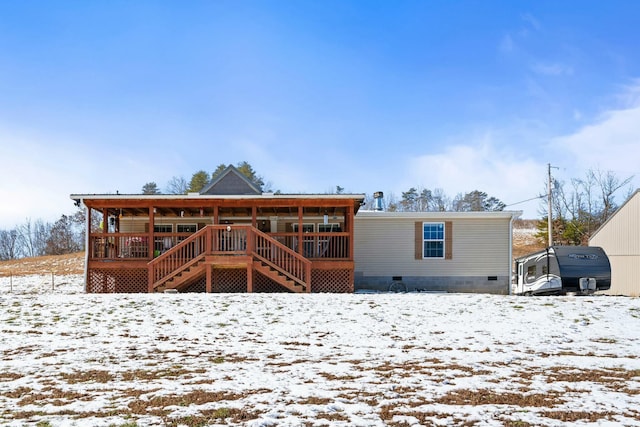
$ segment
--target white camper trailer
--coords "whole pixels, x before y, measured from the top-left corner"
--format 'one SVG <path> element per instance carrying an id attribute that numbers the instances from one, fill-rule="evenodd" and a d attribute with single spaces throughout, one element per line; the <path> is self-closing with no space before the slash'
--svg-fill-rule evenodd
<path id="1" fill-rule="evenodd" d="M 513 294 L 520 295 L 560 295 L 570 293 L 574 293 L 583 295 L 592 294 L 597 291 L 610 289 L 611 271 L 609 260 L 603 249 L 599 247 L 571 246 L 551 246 L 546 249 L 515 260 L 515 273 L 512 288 Z"/>

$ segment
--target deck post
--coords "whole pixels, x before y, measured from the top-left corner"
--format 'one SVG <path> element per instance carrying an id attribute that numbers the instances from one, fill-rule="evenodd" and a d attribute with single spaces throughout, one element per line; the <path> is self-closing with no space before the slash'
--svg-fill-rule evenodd
<path id="1" fill-rule="evenodd" d="M 213 265 L 210 264 L 206 265 L 206 293 L 211 293 L 212 291 L 212 266 Z"/>
<path id="2" fill-rule="evenodd" d="M 253 293 L 253 261 L 251 261 L 247 263 L 247 292 L 249 293 Z"/>
<path id="3" fill-rule="evenodd" d="M 354 209 L 353 205 L 348 205 L 345 217 L 345 222 L 349 231 L 349 259 L 352 260 L 354 259 Z"/>
<path id="4" fill-rule="evenodd" d="M 252 227 L 257 228 L 257 208 L 254 204 L 254 206 L 252 206 L 252 224 L 251 222 Z"/>
<path id="5" fill-rule="evenodd" d="M 154 225 L 155 221 L 154 214 L 155 214 L 153 206 L 149 206 L 149 225 L 148 248 L 148 255 L 147 255 L 149 259 L 153 259 L 154 255 L 154 231 L 155 227 Z"/>
<path id="6" fill-rule="evenodd" d="M 297 251 L 300 255 L 304 255 L 303 229 L 303 208 L 302 206 L 298 206 L 298 234 L 297 239 L 298 237 Z"/>

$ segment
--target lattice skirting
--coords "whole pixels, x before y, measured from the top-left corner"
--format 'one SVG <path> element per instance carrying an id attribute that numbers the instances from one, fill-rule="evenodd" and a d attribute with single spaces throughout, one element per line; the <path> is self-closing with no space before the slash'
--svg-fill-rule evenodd
<path id="1" fill-rule="evenodd" d="M 87 293 L 146 293 L 148 289 L 148 269 L 91 269 L 88 274 L 87 283 Z M 311 291 L 315 293 L 354 293 L 352 273 L 349 269 L 339 270 L 330 270 L 312 269 Z M 245 269 L 213 269 L 213 276 L 212 291 L 219 293 L 242 293 L 247 291 L 247 273 Z M 290 291 L 262 274 L 255 271 L 253 275 L 254 281 L 253 288 L 254 292 L 277 293 Z M 181 292 L 206 292 L 206 276 L 202 276 Z"/>
<path id="2" fill-rule="evenodd" d="M 245 269 L 216 269 L 214 268 L 212 272 L 212 292 L 217 293 L 242 293 L 247 291 L 247 274 Z M 206 292 L 206 275 L 203 275 L 187 287 L 180 292 L 184 293 L 189 292 Z"/>
<path id="3" fill-rule="evenodd" d="M 353 282 L 351 279 L 351 272 L 348 270 L 317 270 L 312 270 L 312 292 L 341 293 L 353 293 Z M 247 279 L 246 270 L 242 269 L 213 269 L 213 278 L 212 291 L 219 293 L 241 293 L 246 292 L 247 286 L 246 281 Z M 254 272 L 253 291 L 257 293 L 286 293 L 291 291 L 265 276 L 257 272 Z M 202 277 L 187 288 L 181 292 L 206 292 L 206 278 Z"/>
<path id="4" fill-rule="evenodd" d="M 254 281 L 253 288 L 254 292 L 271 293 L 284 293 L 291 292 L 290 290 L 281 285 L 269 278 L 257 272 L 254 272 Z"/>
<path id="5" fill-rule="evenodd" d="M 312 280 L 311 291 L 315 293 L 353 293 L 354 289 L 352 273 L 349 269 L 337 270 L 327 270 L 313 269 L 311 273 Z"/>
<path id="6" fill-rule="evenodd" d="M 206 276 L 202 276 L 192 283 L 181 292 L 188 293 L 202 293 L 206 292 Z"/>
<path id="7" fill-rule="evenodd" d="M 87 284 L 87 293 L 146 293 L 148 290 L 148 269 L 92 269 L 88 271 Z"/>

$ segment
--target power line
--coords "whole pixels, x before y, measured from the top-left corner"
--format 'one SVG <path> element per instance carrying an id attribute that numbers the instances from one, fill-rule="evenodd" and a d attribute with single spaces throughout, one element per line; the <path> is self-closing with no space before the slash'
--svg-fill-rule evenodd
<path id="1" fill-rule="evenodd" d="M 547 196 L 545 195 L 541 195 L 539 196 L 525 200 L 510 204 L 504 206 L 507 207 L 513 206 L 524 203 L 538 199 L 541 199 Z"/>

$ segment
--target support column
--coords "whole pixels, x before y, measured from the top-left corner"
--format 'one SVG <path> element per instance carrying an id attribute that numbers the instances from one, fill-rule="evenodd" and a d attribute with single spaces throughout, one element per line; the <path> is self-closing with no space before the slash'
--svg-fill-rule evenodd
<path id="1" fill-rule="evenodd" d="M 303 229 L 303 207 L 299 205 L 298 210 L 298 246 L 297 251 L 300 255 L 304 255 Z"/>
<path id="2" fill-rule="evenodd" d="M 148 248 L 148 256 L 151 260 L 154 255 L 154 232 L 155 226 L 154 228 L 155 219 L 154 214 L 155 216 L 155 209 L 152 205 L 149 209 L 149 225 Z"/>
<path id="3" fill-rule="evenodd" d="M 254 206 L 252 208 L 252 227 L 257 228 L 257 208 L 258 207 Z"/>
<path id="4" fill-rule="evenodd" d="M 89 263 L 91 258 L 93 258 L 93 241 L 91 235 L 92 208 L 85 205 L 86 218 L 85 231 L 85 254 L 84 277 L 84 290 L 86 294 L 88 288 L 89 270 Z"/>
<path id="5" fill-rule="evenodd" d="M 352 260 L 354 259 L 354 222 L 355 224 L 354 217 L 354 205 L 349 205 L 346 212 L 345 219 L 345 225 L 349 231 L 349 259 Z"/>
<path id="6" fill-rule="evenodd" d="M 212 265 L 207 263 L 206 268 L 206 293 L 211 293 L 212 291 L 212 281 L 213 277 L 212 272 Z"/>
<path id="7" fill-rule="evenodd" d="M 249 262 L 247 265 L 247 292 L 249 293 L 253 293 L 253 262 Z"/>
<path id="8" fill-rule="evenodd" d="M 149 206 L 149 226 L 147 240 L 148 238 L 148 256 L 151 260 L 153 257 L 154 235 L 154 224 L 155 220 L 154 215 L 155 214 L 153 206 Z M 152 263 L 149 263 L 148 272 L 148 293 L 153 293 L 154 277 L 154 273 Z"/>

